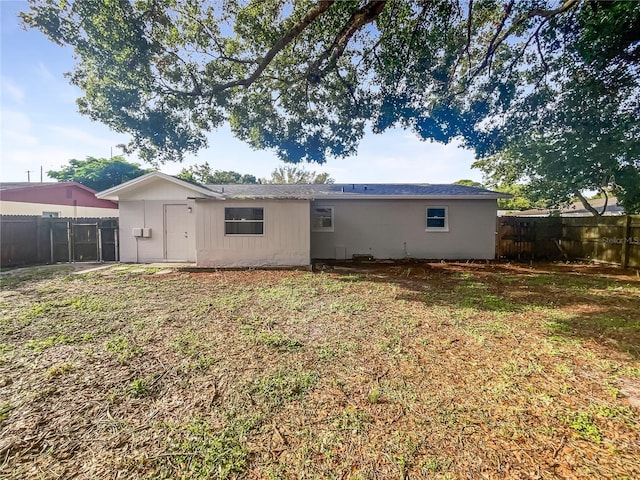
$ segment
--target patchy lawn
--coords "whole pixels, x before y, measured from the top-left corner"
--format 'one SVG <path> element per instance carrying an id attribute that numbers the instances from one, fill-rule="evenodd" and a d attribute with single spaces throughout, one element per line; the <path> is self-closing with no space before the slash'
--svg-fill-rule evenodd
<path id="1" fill-rule="evenodd" d="M 0 310 L 0 476 L 6 478 L 382 478 L 640 478 L 640 279 L 635 272 L 582 265 L 541 265 L 415 264 L 313 273 L 294 271 L 167 272 L 133 266 L 116 266 L 81 275 L 49 268 L 46 275 L 18 274 L 3 277 Z"/>

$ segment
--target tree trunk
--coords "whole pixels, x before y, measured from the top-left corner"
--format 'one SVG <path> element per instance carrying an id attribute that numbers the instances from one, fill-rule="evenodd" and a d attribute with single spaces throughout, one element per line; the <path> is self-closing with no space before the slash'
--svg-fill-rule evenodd
<path id="1" fill-rule="evenodd" d="M 585 198 L 581 193 L 580 191 L 576 191 L 574 192 L 586 210 L 588 210 L 593 216 L 600 217 L 601 215 Z M 605 203 L 605 207 L 606 209 L 606 205 Z"/>

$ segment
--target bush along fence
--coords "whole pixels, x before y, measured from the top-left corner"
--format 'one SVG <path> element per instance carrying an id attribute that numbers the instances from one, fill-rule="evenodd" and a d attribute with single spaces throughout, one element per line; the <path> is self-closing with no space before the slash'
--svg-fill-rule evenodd
<path id="1" fill-rule="evenodd" d="M 48 218 L 36 216 L 17 216 L 1 215 L 0 220 L 0 267 L 20 266 L 64 262 L 98 262 L 119 260 L 118 231 L 118 218 Z"/>
<path id="2" fill-rule="evenodd" d="M 496 258 L 527 260 L 590 260 L 619 265 L 623 267 L 640 268 L 640 215 L 630 215 L 626 216 L 590 217 L 499 217 L 497 224 Z"/>

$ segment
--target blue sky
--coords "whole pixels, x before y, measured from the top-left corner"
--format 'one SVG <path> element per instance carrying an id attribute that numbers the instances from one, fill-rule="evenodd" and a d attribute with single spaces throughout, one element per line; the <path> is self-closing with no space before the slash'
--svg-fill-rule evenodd
<path id="1" fill-rule="evenodd" d="M 36 30 L 23 30 L 17 17 L 19 11 L 27 9 L 27 1 L 0 1 L 0 181 L 27 181 L 27 171 L 31 171 L 31 181 L 40 181 L 41 166 L 47 182 L 46 171 L 59 168 L 72 158 L 83 159 L 88 156 L 107 157 L 120 153 L 116 145 L 128 142 L 128 136 L 113 132 L 107 127 L 79 114 L 75 101 L 81 94 L 80 90 L 70 85 L 63 74 L 72 70 L 74 63 L 71 48 L 57 46 Z M 474 154 L 455 145 L 443 145 L 421 141 L 412 133 L 397 129 L 380 135 L 366 134 L 356 156 L 343 159 L 333 159 L 322 165 L 308 165 L 311 170 L 328 172 L 338 183 L 360 182 L 365 183 L 449 183 L 463 178 L 481 181 L 481 173 L 470 168 Z M 260 177 L 268 177 L 271 171 L 281 163 L 271 151 L 255 151 L 233 137 L 226 126 L 209 135 L 209 148 L 194 156 L 188 157 L 184 163 L 165 164 L 159 169 L 165 173 L 176 174 L 186 165 L 208 162 L 216 170 L 231 170 Z M 127 160 L 140 163 L 135 156 L 128 156 Z"/>

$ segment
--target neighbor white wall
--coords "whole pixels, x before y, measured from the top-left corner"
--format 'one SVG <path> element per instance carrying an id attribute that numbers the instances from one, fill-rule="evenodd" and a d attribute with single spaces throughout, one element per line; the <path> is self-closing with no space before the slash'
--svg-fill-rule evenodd
<path id="1" fill-rule="evenodd" d="M 40 216 L 45 212 L 57 212 L 60 217 L 81 218 L 95 218 L 118 217 L 119 213 L 118 209 L 113 209 L 94 207 L 48 204 L 22 202 L 0 201 L 0 213 L 4 215 L 35 215 Z"/>
<path id="2" fill-rule="evenodd" d="M 334 206 L 334 232 L 311 232 L 311 257 L 319 259 L 339 258 L 344 255 L 349 260 L 353 254 L 369 254 L 380 259 L 416 258 L 423 259 L 493 259 L 495 254 L 495 232 L 497 205 L 496 200 L 357 200 L 319 200 L 312 202 L 312 206 Z M 426 221 L 426 210 L 428 206 L 448 206 L 449 232 L 425 231 Z"/>
<path id="3" fill-rule="evenodd" d="M 209 267 L 278 266 L 293 266 L 310 265 L 310 208 L 308 200 L 270 200 L 214 201 L 197 201 L 196 214 L 197 228 L 196 251 L 197 265 Z M 264 236 L 226 236 L 224 225 L 224 207 L 264 207 Z"/>

